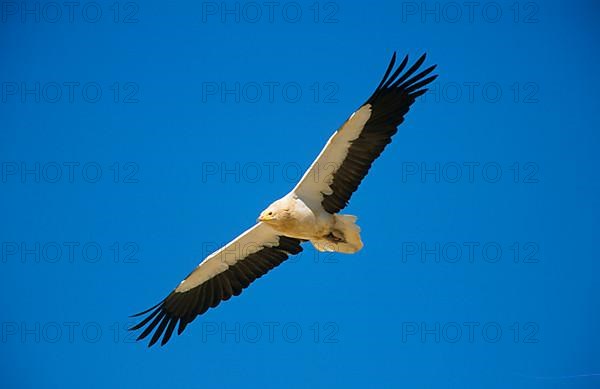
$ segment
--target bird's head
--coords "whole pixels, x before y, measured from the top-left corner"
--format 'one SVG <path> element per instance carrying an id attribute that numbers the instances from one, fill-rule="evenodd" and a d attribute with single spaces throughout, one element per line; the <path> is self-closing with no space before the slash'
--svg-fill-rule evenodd
<path id="1" fill-rule="evenodd" d="M 282 200 L 278 200 L 273 203 L 262 212 L 261 213 L 258 218 L 257 221 L 266 223 L 272 225 L 277 225 L 283 222 L 288 218 L 290 213 L 289 208 Z"/>

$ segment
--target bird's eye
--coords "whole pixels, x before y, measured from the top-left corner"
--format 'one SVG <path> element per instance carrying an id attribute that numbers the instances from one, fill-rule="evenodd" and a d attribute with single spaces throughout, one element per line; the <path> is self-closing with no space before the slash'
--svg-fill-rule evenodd
<path id="1" fill-rule="evenodd" d="M 269 216 L 273 214 L 273 212 L 268 212 L 268 214 Z"/>

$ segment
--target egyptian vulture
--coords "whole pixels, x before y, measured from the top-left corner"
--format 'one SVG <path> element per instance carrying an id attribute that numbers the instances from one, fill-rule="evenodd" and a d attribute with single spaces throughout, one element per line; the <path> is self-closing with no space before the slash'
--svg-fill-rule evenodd
<path id="1" fill-rule="evenodd" d="M 355 111 L 331 137 L 317 158 L 290 193 L 273 203 L 260 214 L 256 224 L 219 250 L 208 256 L 161 302 L 149 309 L 132 317 L 147 316 L 130 330 L 144 329 L 136 340 L 141 340 L 152 334 L 148 346 L 155 344 L 162 336 L 161 345 L 168 343 L 176 327 L 178 335 L 198 316 L 215 307 L 221 302 L 238 295 L 253 282 L 293 255 L 302 251 L 301 243 L 309 240 L 317 250 L 347 253 L 355 253 L 363 247 L 355 216 L 338 214 L 346 206 L 373 163 L 391 140 L 415 99 L 428 91 L 425 87 L 438 76 L 431 74 L 436 65 L 417 72 L 426 59 L 424 54 L 404 72 L 408 62 L 408 56 L 394 69 L 396 62 L 395 52 L 382 80 L 373 93 L 359 109 Z"/>

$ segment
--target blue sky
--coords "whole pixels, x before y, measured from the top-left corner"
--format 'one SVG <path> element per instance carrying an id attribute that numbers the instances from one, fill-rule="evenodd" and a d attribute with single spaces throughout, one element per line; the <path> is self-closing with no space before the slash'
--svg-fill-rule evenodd
<path id="1" fill-rule="evenodd" d="M 83 2 L 76 6 L 44 2 L 2 2 L 0 25 L 1 66 L 0 195 L 1 287 L 0 378 L 3 387 L 178 387 L 258 385 L 270 387 L 334 386 L 473 387 L 596 387 L 600 381 L 597 246 L 600 189 L 596 176 L 598 137 L 598 5 L 591 1 L 482 2 L 475 6 L 457 2 L 282 2 L 272 6 L 267 2 Z M 429 93 L 414 105 L 394 139 L 353 198 L 346 212 L 358 215 L 366 248 L 354 256 L 319 254 L 307 245 L 303 254 L 272 271 L 237 297 L 206 313 L 164 347 L 148 349 L 126 332 L 130 315 L 158 302 L 209 252 L 250 226 L 264 207 L 290 189 L 336 127 L 369 96 L 378 83 L 394 50 L 413 57 L 427 51 L 429 63 L 437 63 L 439 76 Z"/>

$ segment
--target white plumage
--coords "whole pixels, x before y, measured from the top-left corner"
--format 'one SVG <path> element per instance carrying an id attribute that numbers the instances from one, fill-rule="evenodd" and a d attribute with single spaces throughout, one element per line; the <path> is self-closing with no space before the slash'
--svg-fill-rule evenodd
<path id="1" fill-rule="evenodd" d="M 161 336 L 163 345 L 169 340 L 176 326 L 180 334 L 190 322 L 210 308 L 240 293 L 244 288 L 292 255 L 302 252 L 301 243 L 309 240 L 317 250 L 355 253 L 363 247 L 355 216 L 339 214 L 368 172 L 373 162 L 391 141 L 410 106 L 416 98 L 426 92 L 425 86 L 435 79 L 436 75 L 427 77 L 433 70 L 433 66 L 415 74 L 426 58 L 424 54 L 405 72 L 408 56 L 394 69 L 396 58 L 395 52 L 381 82 L 369 99 L 333 134 L 317 158 L 298 183 L 287 195 L 276 201 L 261 213 L 256 224 L 221 249 L 210 255 L 193 271 L 163 300 L 153 307 L 134 316 L 148 315 L 131 330 L 145 328 L 137 340 L 144 338 L 154 331 L 149 346 L 157 342 Z"/>

